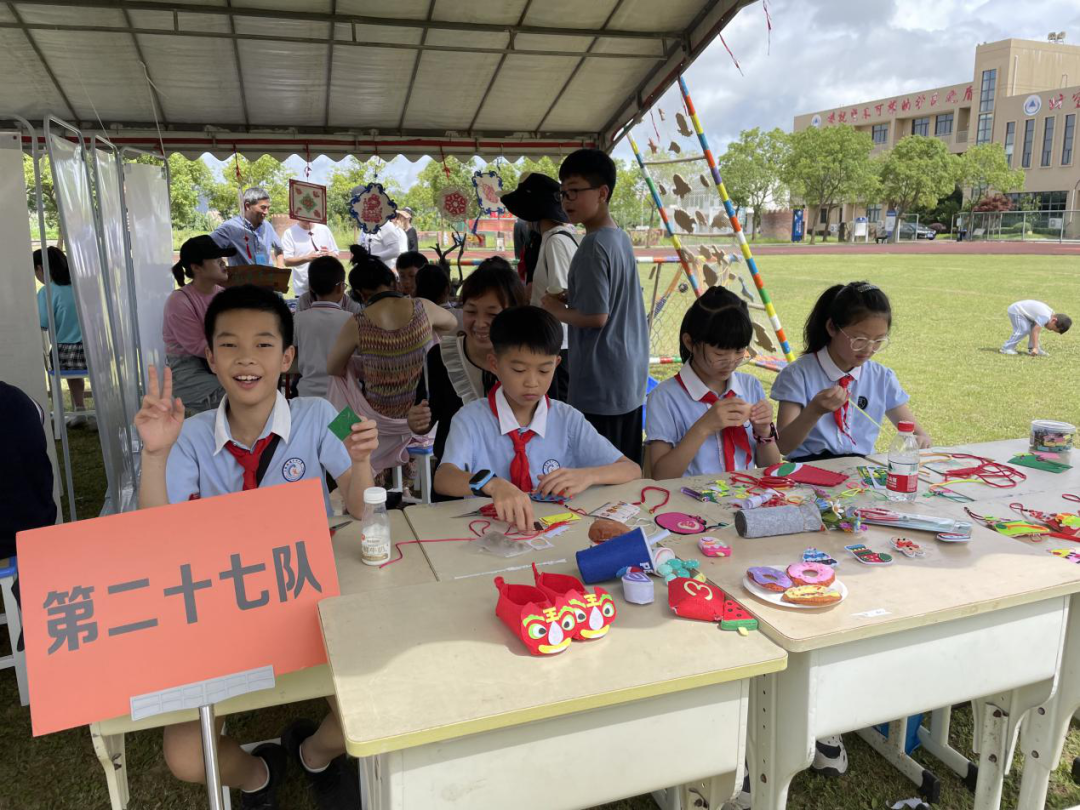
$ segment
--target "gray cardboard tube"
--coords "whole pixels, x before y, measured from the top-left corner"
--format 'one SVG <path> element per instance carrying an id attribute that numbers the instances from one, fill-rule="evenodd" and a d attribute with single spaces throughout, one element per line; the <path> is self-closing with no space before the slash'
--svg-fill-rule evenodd
<path id="1" fill-rule="evenodd" d="M 822 523 L 819 510 L 815 503 L 810 501 L 799 505 L 788 505 L 741 510 L 735 513 L 735 526 L 739 535 L 745 538 L 755 538 L 817 531 L 821 529 Z"/>

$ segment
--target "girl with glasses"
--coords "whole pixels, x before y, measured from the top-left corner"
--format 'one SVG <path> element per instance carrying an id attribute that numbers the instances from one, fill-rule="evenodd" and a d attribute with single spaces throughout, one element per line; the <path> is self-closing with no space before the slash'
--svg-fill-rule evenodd
<path id="1" fill-rule="evenodd" d="M 676 376 L 660 384 L 649 396 L 646 412 L 647 444 L 653 479 L 661 480 L 769 466 L 780 461 L 772 408 L 759 381 L 754 376 L 736 371 L 748 360 L 747 350 L 754 333 L 746 303 L 729 290 L 713 287 L 697 300 L 684 316 L 680 331 L 680 354 L 684 364 Z"/>
<path id="2" fill-rule="evenodd" d="M 909 398 L 892 370 L 871 359 L 888 345 L 892 314 L 888 296 L 875 285 L 861 281 L 830 287 L 818 299 L 805 325 L 805 350 L 801 358 L 781 371 L 772 387 L 771 397 L 778 402 L 779 451 L 791 460 L 806 461 L 847 456 L 861 456 L 873 453 L 881 424 L 886 416 L 893 423 L 912 420 L 920 447 L 931 447 L 931 438 L 918 423 L 907 403 Z"/>

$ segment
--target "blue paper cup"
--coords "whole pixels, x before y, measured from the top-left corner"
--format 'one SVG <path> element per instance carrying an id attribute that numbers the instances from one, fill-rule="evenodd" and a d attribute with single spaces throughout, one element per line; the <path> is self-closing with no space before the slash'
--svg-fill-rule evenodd
<path id="1" fill-rule="evenodd" d="M 577 552 L 576 557 L 582 580 L 588 585 L 617 579 L 619 571 L 630 566 L 636 566 L 646 570 L 653 570 L 650 545 L 646 538 L 643 529 L 639 527 L 626 534 L 611 539 L 605 542 Z"/>

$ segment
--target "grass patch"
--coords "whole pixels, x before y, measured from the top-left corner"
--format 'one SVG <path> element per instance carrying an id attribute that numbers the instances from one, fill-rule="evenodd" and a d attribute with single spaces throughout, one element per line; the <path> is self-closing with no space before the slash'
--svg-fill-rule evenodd
<path id="1" fill-rule="evenodd" d="M 1061 312 L 1080 313 L 1080 290 L 1076 258 L 1050 256 L 782 255 L 765 257 L 759 266 L 796 355 L 802 351 L 802 326 L 820 292 L 838 281 L 869 280 L 888 292 L 894 313 L 890 345 L 875 359 L 894 369 L 911 398 L 911 408 L 939 445 L 1013 438 L 1027 434 L 1033 418 L 1073 420 L 1080 418 L 1076 381 L 1080 379 L 1080 337 L 1075 330 L 1063 336 L 1044 332 L 1042 344 L 1051 357 L 1004 357 L 997 352 L 1012 331 L 1005 309 L 1016 300 L 1036 297 Z M 694 297 L 688 292 L 674 294 L 656 323 L 664 338 L 652 353 L 677 354 L 678 324 Z M 679 366 L 653 366 L 653 376 L 661 379 L 673 375 Z M 769 391 L 774 373 L 748 368 Z M 647 302 L 652 300 L 652 282 L 647 279 L 650 267 L 642 267 Z M 895 433 L 886 425 L 877 448 L 883 450 Z M 660 295 L 671 275 L 662 277 Z"/>
<path id="2" fill-rule="evenodd" d="M 820 256 L 767 256 L 761 268 L 796 351 L 801 347 L 801 326 L 817 295 L 832 282 L 867 279 L 887 290 L 894 307 L 893 343 L 878 359 L 896 370 L 919 418 L 940 444 L 1000 439 L 1024 435 L 1032 418 L 1080 419 L 1076 382 L 1080 377 L 1080 334 L 1048 335 L 1044 342 L 1050 358 L 1003 357 L 996 352 L 1011 331 L 1005 308 L 1018 299 L 1035 297 L 1075 316 L 1080 312 L 1076 259 L 1059 257 L 862 255 Z M 28 711 L 18 705 L 14 673 L 3 671 L 0 675 L 0 749 L 8 754 L 0 760 L 0 810 L 56 810 L 109 807 L 105 782 L 85 728 L 33 739 Z M 915 788 L 851 733 L 845 737 L 851 764 L 848 775 L 834 781 L 806 772 L 794 779 L 788 805 L 791 810 L 870 810 L 915 795 Z M 127 735 L 132 809 L 192 810 L 206 806 L 202 788 L 179 783 L 170 776 L 161 757 L 161 731 L 154 730 Z M 78 514 L 83 518 L 97 515 L 104 497 L 105 483 L 97 434 L 82 428 L 69 431 Z M 230 732 L 245 742 L 275 737 L 296 716 L 320 719 L 327 709 L 324 701 L 311 701 L 230 717 Z M 1080 754 L 1080 729 L 1073 725 L 1059 769 L 1052 777 L 1046 808 L 1060 810 L 1080 804 L 1080 790 L 1070 776 L 1071 761 Z M 955 775 L 919 751 L 914 755 L 943 781 L 942 809 L 970 810 L 973 798 Z M 693 294 L 675 295 L 659 324 L 673 353 L 678 348 L 676 330 Z M 954 710 L 950 739 L 955 747 L 971 757 L 972 721 L 969 707 Z M 314 810 L 298 774 L 293 773 L 281 802 L 292 810 Z M 1015 806 L 1024 761 L 1018 756 L 1005 784 L 1003 806 Z M 604 810 L 652 810 L 655 806 L 650 797 L 637 797 L 606 805 Z M 648 304 L 653 288 L 648 265 L 641 266 Z M 654 374 L 673 375 L 678 366 L 654 367 Z M 675 269 L 666 269 L 659 292 L 663 292 Z M 754 369 L 768 388 L 774 375 Z M 0 633 L 0 655 L 6 653 L 6 634 Z M 888 442 L 893 432 L 887 428 L 878 446 Z"/>

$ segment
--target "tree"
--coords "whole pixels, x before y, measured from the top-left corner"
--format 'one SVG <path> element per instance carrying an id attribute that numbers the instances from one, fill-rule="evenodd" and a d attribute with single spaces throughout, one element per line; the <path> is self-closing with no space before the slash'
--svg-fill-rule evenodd
<path id="1" fill-rule="evenodd" d="M 992 143 L 972 146 L 960 156 L 957 179 L 961 186 L 970 191 L 964 209 L 969 211 L 992 189 L 998 192 L 1005 193 L 1022 190 L 1024 185 L 1024 173 L 1022 169 L 1011 169 L 1002 144 Z"/>
<path id="2" fill-rule="evenodd" d="M 170 198 L 173 229 L 209 229 L 204 214 L 198 210 L 201 199 L 210 199 L 216 186 L 211 170 L 201 159 L 189 160 L 179 154 L 169 156 Z M 141 155 L 138 161 L 158 164 L 160 159 Z"/>
<path id="3" fill-rule="evenodd" d="M 719 167 L 726 188 L 733 203 L 740 208 L 753 208 L 752 238 L 756 238 L 761 225 L 761 218 L 767 204 L 782 194 L 783 186 L 779 171 L 787 156 L 788 148 L 788 135 L 778 128 L 765 132 L 756 127 L 741 132 L 739 140 L 732 142 L 719 160 Z"/>
<path id="4" fill-rule="evenodd" d="M 783 165 L 782 178 L 794 198 L 800 199 L 809 209 L 824 208 L 828 214 L 846 199 L 854 198 L 860 189 L 865 187 L 874 170 L 870 157 L 873 143 L 869 133 L 859 132 L 849 125 L 823 127 L 810 127 L 790 135 L 790 150 Z M 811 244 L 815 241 L 816 233 L 811 228 Z"/>
<path id="5" fill-rule="evenodd" d="M 53 229 L 58 227 L 58 216 L 56 199 L 54 194 L 52 174 L 48 156 L 42 155 L 39 162 L 44 210 L 47 229 Z M 27 208 L 31 219 L 31 229 L 37 229 L 37 201 L 33 162 L 29 155 L 23 154 L 23 161 Z"/>
<path id="6" fill-rule="evenodd" d="M 268 155 L 264 155 L 253 162 L 242 156 L 233 156 L 223 165 L 223 180 L 212 184 L 208 196 L 208 205 L 226 219 L 239 213 L 239 194 L 242 190 L 254 186 L 262 187 L 270 194 L 271 213 L 288 213 L 288 188 L 289 170 L 277 159 Z M 237 178 L 237 165 L 239 163 L 240 179 Z"/>
<path id="7" fill-rule="evenodd" d="M 918 135 L 911 135 L 900 139 L 892 150 L 885 155 L 880 166 L 881 194 L 895 211 L 899 222 L 905 213 L 916 206 L 936 206 L 940 199 L 950 194 L 955 187 L 958 170 L 958 159 L 951 155 L 946 144 L 939 139 Z M 899 235 L 899 228 L 895 228 L 893 235 L 895 240 Z"/>

